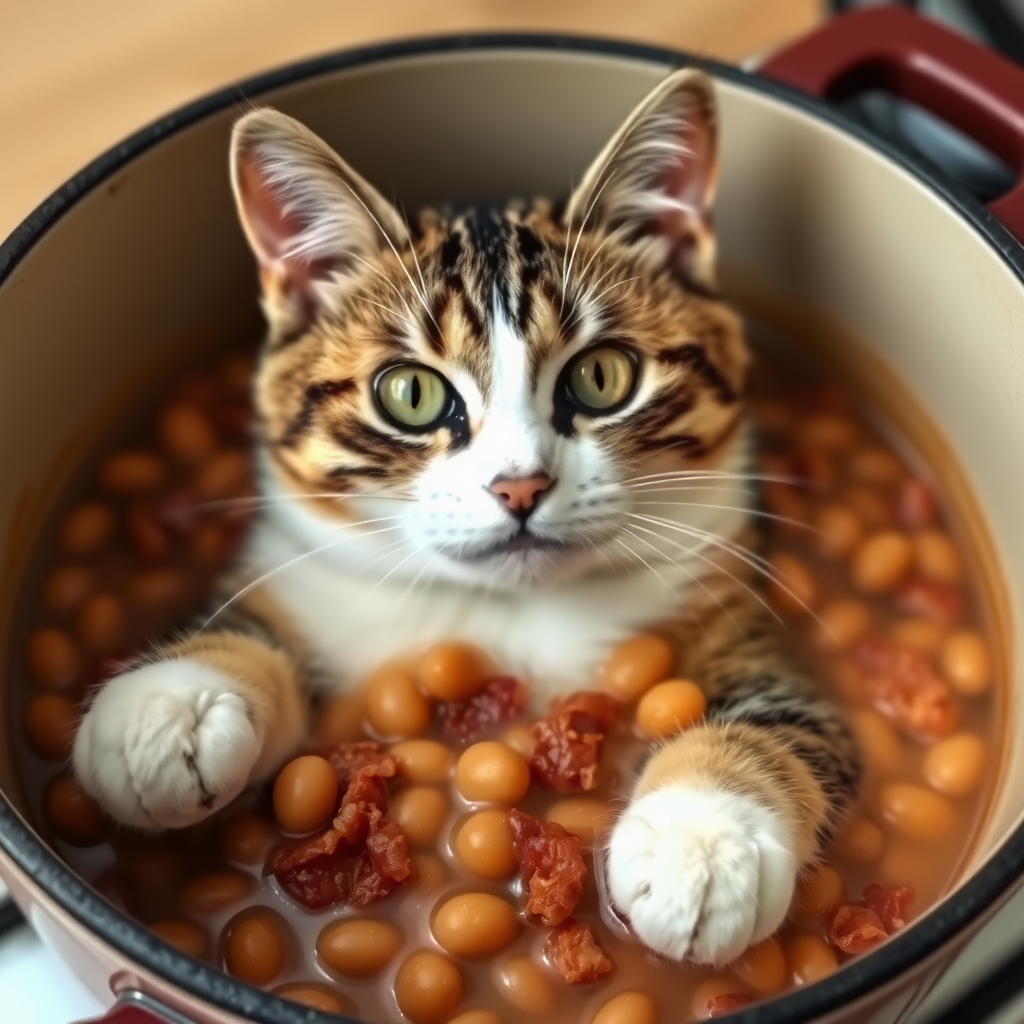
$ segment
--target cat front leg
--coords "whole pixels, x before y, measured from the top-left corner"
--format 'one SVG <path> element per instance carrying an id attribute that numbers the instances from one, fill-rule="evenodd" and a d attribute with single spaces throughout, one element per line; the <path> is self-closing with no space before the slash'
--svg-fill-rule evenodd
<path id="1" fill-rule="evenodd" d="M 298 670 L 289 653 L 237 613 L 231 623 L 243 630 L 206 633 L 160 649 L 143 662 L 106 683 L 83 718 L 73 747 L 73 769 L 83 787 L 120 823 L 150 830 L 187 827 L 207 817 L 235 798 L 249 784 L 267 779 L 301 743 L 306 733 L 307 711 Z"/>
<path id="2" fill-rule="evenodd" d="M 776 931 L 787 915 L 799 871 L 816 857 L 854 797 L 861 770 L 854 741 L 839 712 L 783 655 L 760 613 L 741 605 L 731 607 L 731 624 L 718 623 L 709 630 L 710 643 L 700 643 L 693 675 L 705 686 L 709 699 L 706 721 L 672 739 L 653 754 L 637 782 L 631 802 L 612 830 L 606 863 L 608 887 L 614 903 L 646 946 L 672 959 L 722 965 Z"/>

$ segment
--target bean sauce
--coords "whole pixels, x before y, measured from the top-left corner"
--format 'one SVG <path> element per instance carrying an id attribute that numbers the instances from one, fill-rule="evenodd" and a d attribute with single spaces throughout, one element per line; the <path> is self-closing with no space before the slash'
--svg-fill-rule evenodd
<path id="1" fill-rule="evenodd" d="M 998 665 L 968 547 L 932 476 L 878 430 L 856 399 L 834 385 L 804 378 L 779 355 L 764 359 L 752 406 L 759 424 L 768 601 L 781 620 L 782 637 L 847 714 L 864 756 L 865 780 L 858 803 L 818 864 L 799 879 L 791 915 L 781 931 L 718 970 L 672 965 L 648 954 L 598 900 L 601 848 L 646 750 L 701 721 L 707 703 L 698 679 L 678 678 L 672 646 L 652 631 L 616 646 L 584 700 L 597 745 L 573 740 L 569 711 L 538 722 L 524 712 L 524 691 L 480 650 L 448 641 L 380 666 L 358 691 L 326 699 L 315 709 L 309 745 L 264 788 L 196 827 L 155 837 L 115 829 L 67 772 L 66 759 L 83 705 L 123 659 L 175 626 L 199 603 L 244 536 L 253 492 L 247 434 L 250 358 L 237 354 L 177 381 L 153 401 L 149 418 L 96 454 L 87 485 L 68 495 L 38 552 L 34 591 L 15 663 L 18 756 L 34 814 L 59 853 L 102 893 L 175 949 L 303 1005 L 388 1024 L 516 1024 L 553 1019 L 579 1024 L 657 1024 L 712 1017 L 823 978 L 919 917 L 944 893 L 965 855 L 993 783 Z M 388 827 L 398 878 L 378 879 L 366 905 L 302 907 L 283 855 L 341 826 L 349 790 L 364 785 L 354 857 L 365 855 L 366 829 Z M 554 769 L 537 752 L 565 754 L 567 768 Z"/>

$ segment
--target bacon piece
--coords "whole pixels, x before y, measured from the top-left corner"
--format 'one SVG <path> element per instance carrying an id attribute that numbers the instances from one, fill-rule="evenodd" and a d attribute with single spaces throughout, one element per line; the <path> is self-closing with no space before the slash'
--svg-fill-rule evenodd
<path id="1" fill-rule="evenodd" d="M 410 875 L 411 866 L 404 837 L 398 827 L 378 813 L 370 821 L 368 834 L 364 847 L 353 851 L 347 846 L 337 849 L 332 856 L 318 858 L 291 870 L 274 872 L 282 886 L 292 897 L 310 909 L 319 909 L 334 905 L 364 906 L 385 896 Z"/>
<path id="2" fill-rule="evenodd" d="M 581 690 L 555 702 L 548 717 L 535 723 L 531 730 L 535 743 L 531 766 L 533 776 L 537 782 L 560 793 L 593 789 L 597 784 L 597 773 L 603 739 L 617 718 L 621 707 L 618 701 L 608 695 Z"/>
<path id="3" fill-rule="evenodd" d="M 842 904 L 832 913 L 829 925 L 829 938 L 833 945 L 844 953 L 855 955 L 868 951 L 887 939 L 887 931 L 878 914 L 870 908 L 853 904 Z"/>
<path id="4" fill-rule="evenodd" d="M 325 753 L 345 788 L 338 813 L 330 825 L 319 833 L 281 846 L 272 854 L 271 867 L 282 887 L 298 901 L 311 909 L 340 904 L 362 906 L 384 896 L 411 874 L 412 867 L 405 838 L 398 826 L 384 817 L 388 804 L 386 779 L 394 776 L 398 765 L 377 743 L 337 744 Z"/>
<path id="5" fill-rule="evenodd" d="M 468 743 L 476 740 L 502 723 L 518 716 L 524 707 L 527 691 L 519 680 L 511 677 L 496 677 L 488 681 L 480 690 L 465 701 L 444 702 L 438 705 L 442 731 L 446 739 L 453 742 Z"/>
<path id="6" fill-rule="evenodd" d="M 896 501 L 897 515 L 902 526 L 911 529 L 921 529 L 934 525 L 938 518 L 938 509 L 932 493 L 923 482 L 915 478 L 909 478 L 903 481 L 898 492 Z"/>
<path id="7" fill-rule="evenodd" d="M 560 924 L 572 913 L 582 894 L 586 869 L 582 857 L 580 839 L 555 823 L 542 821 L 514 808 L 508 815 L 515 852 L 528 893 L 527 911 L 538 916 L 550 927 Z"/>
<path id="8" fill-rule="evenodd" d="M 720 995 L 709 999 L 705 1005 L 705 1011 L 706 1019 L 713 1019 L 727 1015 L 735 1010 L 752 1003 L 753 997 L 745 993 L 736 992 Z"/>
<path id="9" fill-rule="evenodd" d="M 908 907 L 914 897 L 914 890 L 908 886 L 885 886 L 878 884 L 873 884 L 866 887 L 862 894 L 861 905 L 871 909 L 880 919 L 889 935 L 901 929 L 906 925 Z"/>
<path id="10" fill-rule="evenodd" d="M 569 917 L 551 932 L 545 946 L 545 952 L 550 962 L 561 971 L 567 983 L 576 985 L 595 981 L 611 972 L 614 966 L 597 943 L 590 926 Z"/>
<path id="11" fill-rule="evenodd" d="M 925 656 L 908 648 L 882 638 L 869 638 L 859 645 L 856 652 L 858 661 L 865 671 L 864 684 L 876 707 L 906 733 L 923 741 L 931 741 L 947 735 L 954 729 L 958 716 L 958 706 L 948 685 L 933 669 Z"/>
<path id="12" fill-rule="evenodd" d="M 945 584 L 923 579 L 913 579 L 907 581 L 898 588 L 894 596 L 894 602 L 898 610 L 909 614 L 921 616 L 946 626 L 954 625 L 963 615 L 964 605 L 961 593 Z"/>

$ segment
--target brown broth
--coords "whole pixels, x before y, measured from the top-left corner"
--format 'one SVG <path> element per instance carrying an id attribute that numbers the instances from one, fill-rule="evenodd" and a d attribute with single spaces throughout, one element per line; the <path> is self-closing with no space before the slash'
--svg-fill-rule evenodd
<path id="1" fill-rule="evenodd" d="M 521 881 L 486 882 L 463 869 L 451 849 L 455 826 L 473 809 L 449 785 L 450 810 L 435 850 L 444 867 L 446 878 L 435 890 L 409 884 L 368 908 L 307 911 L 286 897 L 260 857 L 254 864 L 229 861 L 221 852 L 223 829 L 240 814 L 258 814 L 267 822 L 272 844 L 280 839 L 266 791 L 247 795 L 218 818 L 186 831 L 156 838 L 110 829 L 101 843 L 75 846 L 55 836 L 43 810 L 47 787 L 64 769 L 60 761 L 38 756 L 18 729 L 14 742 L 30 811 L 44 837 L 85 878 L 148 925 L 172 919 L 193 921 L 207 930 L 211 963 L 223 964 L 223 928 L 242 911 L 261 906 L 279 915 L 288 940 L 285 966 L 266 986 L 272 989 L 291 982 L 313 983 L 341 994 L 356 1017 L 381 1022 L 401 1021 L 393 996 L 394 977 L 402 961 L 416 949 L 438 949 L 429 931 L 432 912 L 442 896 L 461 891 L 494 893 L 522 905 Z M 126 615 L 117 641 L 82 657 L 83 668 L 62 692 L 78 704 L 102 676 L 112 656 L 138 648 L 162 633 L 198 603 L 229 555 L 245 515 L 239 510 L 251 484 L 242 479 L 211 499 L 229 504 L 203 508 L 196 523 L 175 526 L 169 555 L 152 567 L 128 546 L 124 525 L 138 499 L 111 498 L 95 480 L 102 458 L 124 447 L 153 450 L 159 447 L 155 420 L 150 416 L 97 452 L 89 476 L 67 493 L 37 552 L 23 625 L 24 649 L 32 628 L 74 629 L 75 613 L 49 611 L 44 597 L 47 572 L 62 564 L 88 565 L 99 589 L 123 599 L 140 573 L 155 567 L 179 573 L 183 585 L 175 597 L 145 609 L 125 599 Z M 991 754 L 980 783 L 971 795 L 951 800 L 955 822 L 947 842 L 900 838 L 882 820 L 878 808 L 880 788 L 889 780 L 920 783 L 928 746 L 900 736 L 894 761 L 886 770 L 870 763 L 856 812 L 884 827 L 886 846 L 874 864 L 845 862 L 835 849 L 825 850 L 824 859 L 841 873 L 846 900 L 855 901 L 868 883 L 911 884 L 916 892 L 909 917 L 918 917 L 947 892 L 970 848 L 993 787 L 1000 738 L 997 731 L 997 678 L 985 697 L 956 699 L 961 711 L 957 730 L 981 735 Z M 545 968 L 558 997 L 547 1018 L 585 1023 L 618 991 L 642 990 L 656 1002 L 659 1021 L 682 1020 L 680 1009 L 716 994 L 758 994 L 727 968 L 718 971 L 662 962 L 602 919 L 590 854 L 585 893 L 573 916 L 592 924 L 616 971 L 600 982 L 570 988 L 553 969 Z M 869 443 L 896 454 L 903 477 L 920 476 L 934 492 L 934 477 L 870 405 L 832 395 L 816 386 L 820 375 L 787 341 L 754 327 L 759 357 L 753 392 L 768 427 L 773 399 L 792 420 L 814 407 L 837 409 L 855 423 L 861 447 Z M 404 945 L 379 976 L 364 980 L 341 979 L 317 961 L 316 938 L 326 924 L 352 915 L 393 921 L 405 935 Z M 848 560 L 824 560 L 816 553 L 814 533 L 770 522 L 767 552 L 797 556 L 812 572 L 817 588 L 816 611 L 830 598 L 857 598 L 871 610 L 873 635 L 888 635 L 897 619 L 888 594 L 866 597 L 851 590 Z M 244 418 L 236 364 L 219 364 L 189 375 L 153 399 L 152 409 L 182 395 L 215 418 L 226 397 L 231 413 L 217 424 L 221 450 L 244 451 Z M 524 920 L 518 938 L 498 955 L 482 962 L 459 961 L 467 992 L 459 1010 L 493 1008 L 504 1024 L 523 1024 L 534 1017 L 510 1006 L 497 992 L 496 973 L 508 958 L 525 953 L 539 963 L 549 930 Z M 851 715 L 871 706 L 861 683 L 851 687 L 842 669 L 852 658 L 822 653 L 813 642 L 817 624 L 812 613 L 780 611 L 786 639 Z M 115 538 L 94 555 L 70 559 L 60 554 L 58 538 L 69 511 L 86 500 L 102 500 L 116 511 Z M 205 873 L 229 868 L 249 875 L 253 889 L 245 899 L 211 911 L 182 910 L 179 898 L 181 886 Z M 613 803 L 625 796 L 646 745 L 625 727 L 606 744 L 601 787 L 590 795 Z M 950 532 L 965 564 L 963 629 L 968 625 L 985 635 L 998 668 L 979 580 L 973 574 L 967 541 L 940 496 L 939 525 Z M 808 468 L 836 478 L 823 489 L 789 488 L 801 508 L 813 510 L 839 494 L 849 503 L 844 456 L 831 455 Z M 827 917 L 820 915 L 787 922 L 779 936 L 789 954 L 786 988 L 792 983 L 794 941 L 802 934 L 827 938 Z M 23 657 L 14 663 L 14 723 L 24 722 L 29 699 L 45 690 L 30 679 Z M 792 425 L 776 432 L 766 429 L 763 456 L 789 456 Z M 521 808 L 540 817 L 560 797 L 533 786 Z M 154 496 L 174 495 L 194 477 L 194 469 L 173 468 Z M 897 483 L 873 486 L 874 504 L 891 510 Z"/>

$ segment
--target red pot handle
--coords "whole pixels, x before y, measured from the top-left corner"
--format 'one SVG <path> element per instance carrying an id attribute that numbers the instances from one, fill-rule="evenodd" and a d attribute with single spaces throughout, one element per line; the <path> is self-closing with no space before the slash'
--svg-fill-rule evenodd
<path id="1" fill-rule="evenodd" d="M 996 54 L 900 6 L 883 5 L 863 8 L 831 21 L 817 31 L 773 55 L 759 69 L 760 73 L 824 99 L 839 100 L 876 87 L 915 103 L 949 123 L 1003 159 L 1022 179 L 1007 193 L 987 206 L 1018 240 L 1024 242 L 1024 69 Z"/>

